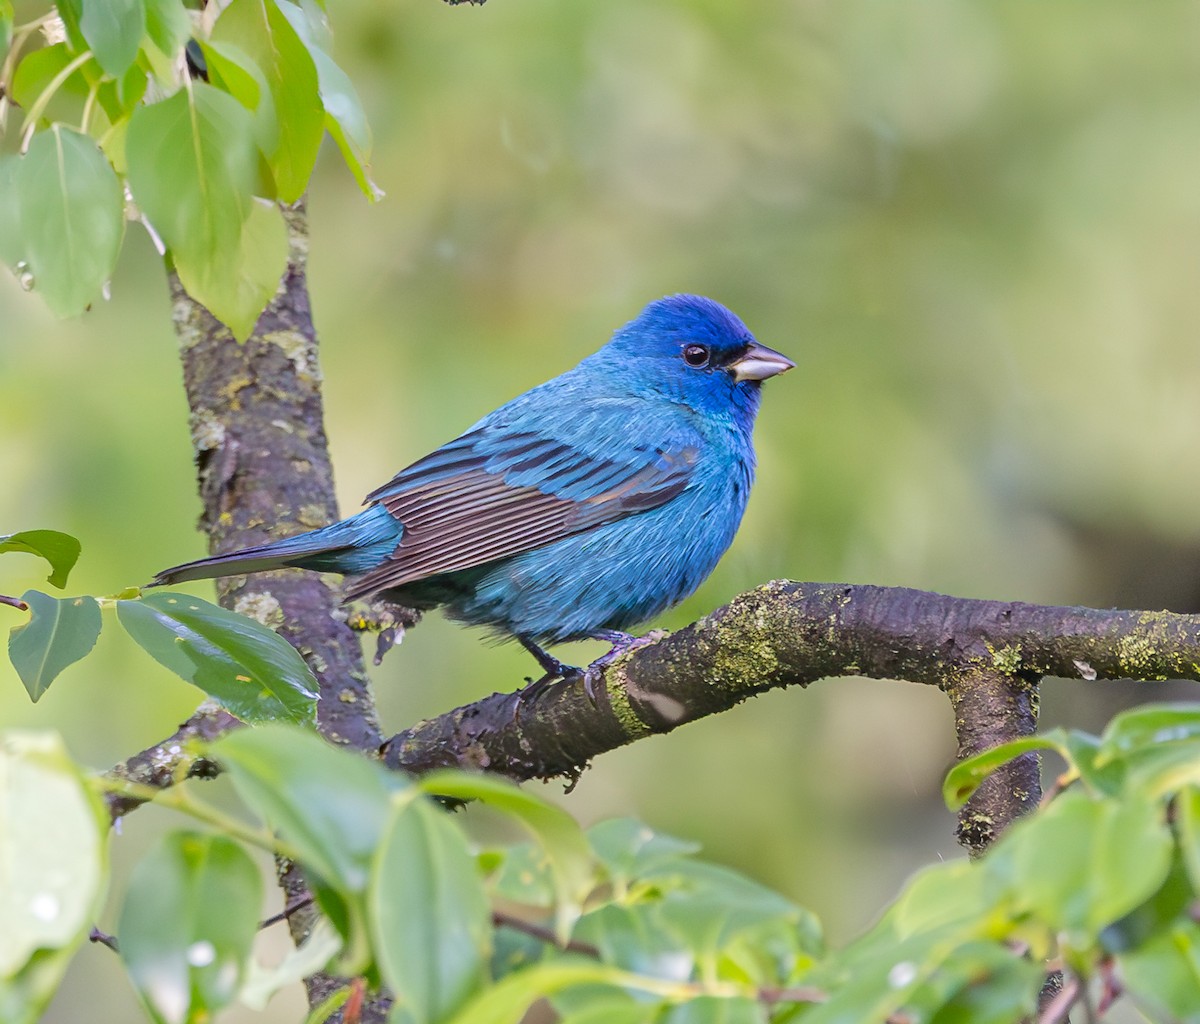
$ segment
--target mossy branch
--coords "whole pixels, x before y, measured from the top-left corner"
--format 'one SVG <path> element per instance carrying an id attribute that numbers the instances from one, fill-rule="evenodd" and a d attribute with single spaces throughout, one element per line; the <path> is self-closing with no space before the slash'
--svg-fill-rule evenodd
<path id="1" fill-rule="evenodd" d="M 595 707 L 579 681 L 566 681 L 540 696 L 500 693 L 418 724 L 386 741 L 382 750 L 388 766 L 420 772 L 448 764 L 500 773 L 516 780 L 577 776 L 600 753 L 727 709 L 770 688 L 807 685 L 822 678 L 853 676 L 899 679 L 936 686 L 948 694 L 955 708 L 960 756 L 964 757 L 1034 731 L 1039 684 L 1044 675 L 1093 679 L 1200 679 L 1200 617 L 1162 612 L 1122 611 L 966 599 L 902 588 L 775 581 L 748 592 L 695 623 L 612 664 Z M 1035 758 L 1018 760 L 963 808 L 959 839 L 975 853 L 1041 797 Z"/>

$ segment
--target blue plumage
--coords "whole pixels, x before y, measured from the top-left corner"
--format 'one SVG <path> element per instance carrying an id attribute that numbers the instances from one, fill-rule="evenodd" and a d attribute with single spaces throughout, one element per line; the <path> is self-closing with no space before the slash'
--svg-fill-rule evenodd
<path id="1" fill-rule="evenodd" d="M 348 600 L 377 594 L 413 608 L 443 606 L 450 617 L 522 640 L 551 674 L 562 669 L 536 645 L 597 636 L 618 642 L 621 632 L 684 599 L 710 574 L 738 529 L 754 474 L 753 423 L 760 403 L 760 381 L 792 367 L 790 360 L 758 344 L 736 315 L 708 298 L 680 294 L 651 303 L 601 349 L 574 368 L 508 402 L 368 496 L 368 507 L 348 519 L 296 537 L 167 569 L 154 579 L 159 584 L 292 566 L 348 574 Z"/>

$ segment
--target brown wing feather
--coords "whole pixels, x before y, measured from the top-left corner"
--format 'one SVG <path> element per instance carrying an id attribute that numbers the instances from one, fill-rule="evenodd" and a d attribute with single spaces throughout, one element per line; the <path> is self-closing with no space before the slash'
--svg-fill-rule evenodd
<path id="1" fill-rule="evenodd" d="M 691 448 L 662 456 L 669 468 L 665 474 L 662 465 L 646 466 L 604 492 L 580 501 L 562 498 L 531 487 L 508 485 L 502 475 L 475 468 L 382 497 L 381 502 L 404 527 L 403 540 L 383 564 L 356 579 L 346 595 L 349 600 L 435 576 L 471 568 L 549 544 L 575 533 L 660 506 L 682 491 L 698 452 Z"/>

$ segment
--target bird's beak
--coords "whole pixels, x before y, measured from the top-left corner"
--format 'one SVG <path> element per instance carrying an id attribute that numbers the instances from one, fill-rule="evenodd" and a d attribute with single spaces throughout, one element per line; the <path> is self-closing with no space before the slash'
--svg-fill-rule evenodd
<path id="1" fill-rule="evenodd" d="M 744 354 L 726 366 L 737 382 L 748 380 L 761 381 L 794 368 L 794 363 L 784 355 L 754 341 Z"/>

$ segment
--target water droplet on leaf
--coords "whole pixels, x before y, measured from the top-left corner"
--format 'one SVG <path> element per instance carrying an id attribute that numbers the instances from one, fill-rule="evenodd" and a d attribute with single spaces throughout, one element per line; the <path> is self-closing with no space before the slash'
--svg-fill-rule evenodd
<path id="1" fill-rule="evenodd" d="M 14 267 L 14 271 L 17 277 L 18 282 L 21 288 L 26 291 L 31 291 L 35 284 L 35 278 L 27 262 L 23 260 L 17 262 Z"/>
<path id="2" fill-rule="evenodd" d="M 31 898 L 29 906 L 30 913 L 40 921 L 49 922 L 57 919 L 60 909 L 60 903 L 57 897 L 49 893 L 38 893 Z"/>
<path id="3" fill-rule="evenodd" d="M 198 968 L 208 966 L 215 960 L 216 952 L 214 945 L 210 941 L 202 940 L 189 945 L 186 954 L 186 959 L 191 966 Z"/>

